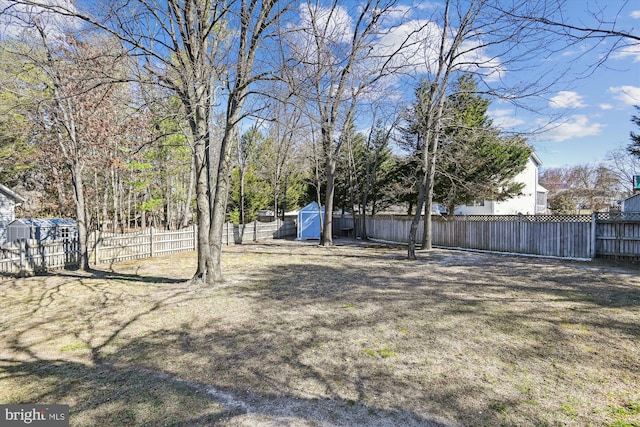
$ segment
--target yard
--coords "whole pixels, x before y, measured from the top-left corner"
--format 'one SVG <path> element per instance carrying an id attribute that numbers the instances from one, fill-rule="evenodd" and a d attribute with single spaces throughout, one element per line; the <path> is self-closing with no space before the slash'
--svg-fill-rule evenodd
<path id="1" fill-rule="evenodd" d="M 404 260 L 405 248 L 343 241 L 328 249 L 310 243 L 279 240 L 227 248 L 223 263 L 228 282 L 212 289 L 187 283 L 197 261 L 193 252 L 105 266 L 94 274 L 71 272 L 22 279 L 0 278 L 0 403 L 69 403 L 72 426 L 179 425 L 268 426 L 399 425 L 570 425 L 640 426 L 640 268 L 601 262 L 587 263 L 442 250 L 419 254 L 419 262 Z"/>

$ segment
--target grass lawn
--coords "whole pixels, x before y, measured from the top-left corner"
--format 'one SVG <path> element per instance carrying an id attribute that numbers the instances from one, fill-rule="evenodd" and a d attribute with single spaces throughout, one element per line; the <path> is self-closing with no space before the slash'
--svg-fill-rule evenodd
<path id="1" fill-rule="evenodd" d="M 328 249 L 307 242 L 274 241 L 226 248 L 223 260 L 227 282 L 217 287 L 196 286 L 187 282 L 195 270 L 195 252 L 104 266 L 94 274 L 71 272 L 22 279 L 0 278 L 0 403 L 69 404 L 71 426 L 188 425 L 264 426 L 400 425 L 469 426 L 499 425 L 640 426 L 640 268 L 600 262 L 586 263 L 441 250 L 420 254 L 417 262 L 405 260 L 405 249 L 343 241 Z"/>

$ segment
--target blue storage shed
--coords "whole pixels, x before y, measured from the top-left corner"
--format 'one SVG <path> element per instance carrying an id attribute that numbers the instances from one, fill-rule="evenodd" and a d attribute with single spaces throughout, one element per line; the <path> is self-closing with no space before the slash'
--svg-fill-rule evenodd
<path id="1" fill-rule="evenodd" d="M 7 227 L 7 241 L 11 242 L 22 239 L 31 239 L 40 241 L 53 240 L 76 240 L 79 232 L 76 220 L 65 218 L 23 218 L 12 221 Z"/>
<path id="2" fill-rule="evenodd" d="M 298 214 L 297 235 L 298 240 L 315 239 L 320 239 L 323 218 L 324 216 L 324 208 L 319 206 L 317 202 L 313 202 L 299 210 Z"/>

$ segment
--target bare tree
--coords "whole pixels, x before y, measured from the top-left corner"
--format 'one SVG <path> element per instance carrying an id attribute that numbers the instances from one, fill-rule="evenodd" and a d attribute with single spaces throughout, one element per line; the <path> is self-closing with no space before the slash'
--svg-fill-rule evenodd
<path id="1" fill-rule="evenodd" d="M 39 78 L 22 86 L 23 103 L 30 105 L 30 121 L 40 128 L 38 132 L 46 137 L 41 138 L 43 150 L 48 153 L 48 161 L 58 161 L 69 173 L 73 197 L 75 215 L 78 225 L 80 269 L 89 270 L 87 241 L 91 191 L 87 192 L 85 181 L 88 167 L 98 164 L 105 164 L 105 154 L 108 150 L 103 147 L 108 132 L 111 140 L 117 143 L 131 122 L 131 110 L 114 108 L 121 105 L 118 97 L 122 96 L 110 78 L 105 77 L 106 72 L 121 76 L 127 72 L 127 59 L 118 41 L 106 36 L 88 37 L 84 41 L 53 26 L 47 16 L 32 9 L 15 16 L 25 32 L 19 35 L 30 39 L 30 44 L 20 43 L 19 38 L 5 45 L 6 51 L 18 62 L 28 68 L 39 70 Z M 59 180 L 60 194 L 63 194 L 63 181 Z M 56 148 L 47 147 L 50 141 L 55 141 Z M 32 90 L 44 85 L 46 89 Z"/>
<path id="2" fill-rule="evenodd" d="M 304 110 L 319 127 L 326 179 L 325 208 L 321 238 L 321 245 L 332 245 L 332 224 L 337 158 L 344 140 L 339 137 L 346 124 L 353 121 L 358 102 L 380 79 L 394 71 L 393 55 L 397 50 L 381 54 L 375 50 L 375 37 L 380 35 L 380 20 L 394 9 L 395 0 L 369 0 L 359 5 L 352 19 L 347 10 L 336 0 L 325 7 L 320 1 L 308 1 L 299 7 L 303 25 L 292 29 L 287 45 L 291 53 L 292 81 L 295 87 L 293 91 L 301 102 Z"/>
<path id="3" fill-rule="evenodd" d="M 554 45 L 552 35 L 543 28 L 540 22 L 525 17 L 539 15 L 556 16 L 561 10 L 562 2 L 549 0 L 534 3 L 522 0 L 507 3 L 496 0 L 447 0 L 444 6 L 431 16 L 431 22 L 441 24 L 435 29 L 431 26 L 431 32 L 425 39 L 425 59 L 426 77 L 417 89 L 417 100 L 414 106 L 417 127 L 423 144 L 420 176 L 422 177 L 416 211 L 410 230 L 408 257 L 415 260 L 416 236 L 423 206 L 425 214 L 424 224 L 425 228 L 424 249 L 431 249 L 431 219 L 434 179 L 438 154 L 438 145 L 443 125 L 443 109 L 450 83 L 459 73 L 472 73 L 482 84 L 481 93 L 497 96 L 514 103 L 524 98 L 538 97 L 548 91 L 562 76 L 562 70 L 544 69 L 546 64 L 540 60 L 556 52 L 548 46 Z M 524 70 L 532 71 L 534 67 L 539 67 L 536 79 L 527 81 L 506 78 L 506 73 L 513 73 Z"/>
<path id="4" fill-rule="evenodd" d="M 155 78 L 137 80 L 142 84 L 158 84 L 174 91 L 182 102 L 189 124 L 196 183 L 196 210 L 198 225 L 198 265 L 193 280 L 211 284 L 223 280 L 221 265 L 222 236 L 230 178 L 229 174 L 231 150 L 236 137 L 251 83 L 266 77 L 267 73 L 254 73 L 254 66 L 260 45 L 286 9 L 278 5 L 287 2 L 275 0 L 257 1 L 238 0 L 232 1 L 168 0 L 119 0 L 103 3 L 93 11 L 79 11 L 67 4 L 51 4 L 45 1 L 11 0 L 4 13 L 19 13 L 21 7 L 35 7 L 52 12 L 60 16 L 74 17 L 119 39 L 139 61 L 141 67 Z M 224 123 L 219 142 L 214 139 L 210 125 L 218 98 L 224 100 Z"/>
<path id="5" fill-rule="evenodd" d="M 633 192 L 634 176 L 640 175 L 640 158 L 629 154 L 626 148 L 619 148 L 608 153 L 606 157 L 606 166 L 615 174 L 616 174 L 621 185 L 621 187 L 617 190 L 622 193 L 630 194 Z"/>

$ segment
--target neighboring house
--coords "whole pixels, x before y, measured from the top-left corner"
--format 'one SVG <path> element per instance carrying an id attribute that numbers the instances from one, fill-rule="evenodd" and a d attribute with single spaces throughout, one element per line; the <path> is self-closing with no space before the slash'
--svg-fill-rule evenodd
<path id="1" fill-rule="evenodd" d="M 15 207 L 20 205 L 22 203 L 26 202 L 26 199 L 2 184 L 0 184 L 0 245 L 6 242 L 6 226 L 15 219 Z"/>
<path id="2" fill-rule="evenodd" d="M 507 215 L 522 214 L 526 215 L 543 214 L 547 213 L 547 196 L 548 190 L 541 186 L 538 182 L 538 170 L 542 163 L 536 154 L 533 152 L 524 171 L 514 177 L 514 181 L 526 184 L 522 190 L 522 195 L 503 201 L 495 201 L 489 200 L 479 201 L 471 205 L 461 206 L 457 206 L 455 210 L 455 215 Z"/>
<path id="3" fill-rule="evenodd" d="M 640 212 L 640 193 L 638 193 L 623 200 L 622 205 L 622 212 Z"/>

